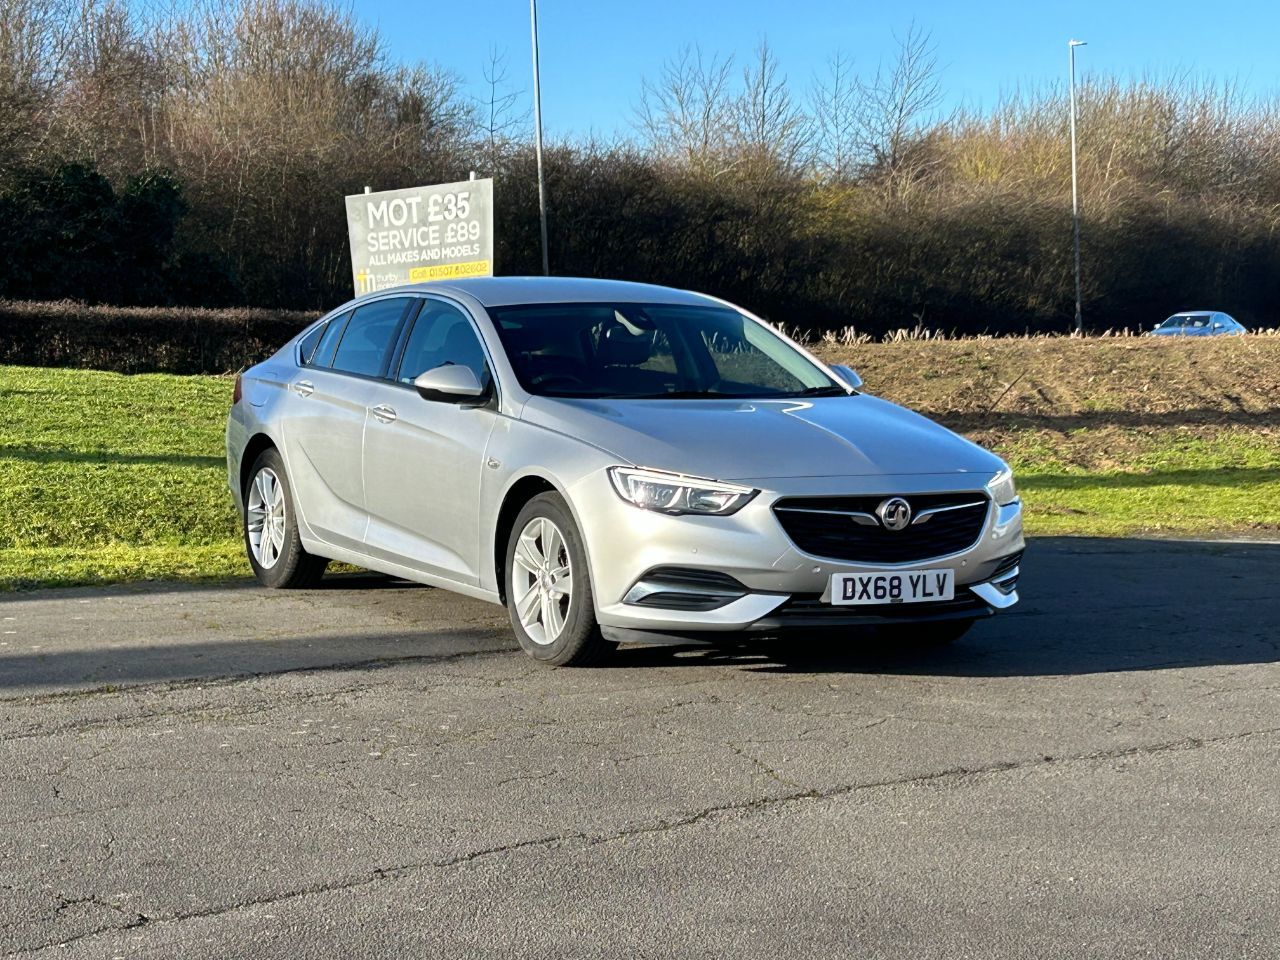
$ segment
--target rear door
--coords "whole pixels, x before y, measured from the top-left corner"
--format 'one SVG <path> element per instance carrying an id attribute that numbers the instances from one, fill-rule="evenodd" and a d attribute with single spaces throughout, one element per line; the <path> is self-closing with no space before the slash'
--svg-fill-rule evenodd
<path id="1" fill-rule="evenodd" d="M 363 439 L 370 394 L 387 364 L 410 297 L 391 297 L 367 302 L 352 312 L 330 322 L 309 363 L 301 366 L 290 387 L 292 396 L 284 430 L 295 501 L 306 524 L 323 540 L 353 549 L 361 548 L 367 523 L 362 471 Z"/>
<path id="2" fill-rule="evenodd" d="M 427 573 L 470 585 L 479 582 L 479 494 L 486 447 L 497 417 L 495 404 L 457 403 L 424 400 L 411 385 L 422 372 L 446 364 L 469 365 L 483 384 L 493 384 L 483 344 L 469 315 L 450 301 L 427 297 L 404 337 L 400 358 L 394 363 L 386 381 L 373 388 L 364 445 L 364 483 L 369 521 L 364 552 Z"/>

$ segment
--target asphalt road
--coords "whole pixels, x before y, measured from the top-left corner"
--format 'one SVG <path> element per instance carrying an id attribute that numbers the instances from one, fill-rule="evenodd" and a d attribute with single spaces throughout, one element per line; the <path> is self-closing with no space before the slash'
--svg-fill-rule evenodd
<path id="1" fill-rule="evenodd" d="M 784 655 L 625 647 L 614 667 L 579 672 L 541 669 L 515 651 L 500 610 L 431 589 L 346 577 L 310 593 L 155 586 L 11 595 L 0 601 L 0 954 L 59 958 L 466 957 L 1280 957 L 1280 546 L 1041 539 L 1027 552 L 1022 604 L 942 652 L 864 643 Z"/>

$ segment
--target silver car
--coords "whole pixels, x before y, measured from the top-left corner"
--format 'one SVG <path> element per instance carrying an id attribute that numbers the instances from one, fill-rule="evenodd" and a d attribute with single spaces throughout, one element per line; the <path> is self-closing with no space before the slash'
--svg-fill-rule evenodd
<path id="1" fill-rule="evenodd" d="M 733 641 L 825 629 L 846 640 L 870 625 L 928 643 L 954 640 L 977 619 L 1014 604 L 1023 542 L 1020 505 L 1010 470 L 999 458 L 915 413 L 860 391 L 854 371 L 825 365 L 747 311 L 710 296 L 636 283 L 558 278 L 485 278 L 396 288 L 361 297 L 331 312 L 238 380 L 227 429 L 229 483 L 241 513 L 248 557 L 261 583 L 274 587 L 312 586 L 333 559 L 506 605 L 519 644 L 535 659 L 553 664 L 595 663 L 621 642 Z"/>

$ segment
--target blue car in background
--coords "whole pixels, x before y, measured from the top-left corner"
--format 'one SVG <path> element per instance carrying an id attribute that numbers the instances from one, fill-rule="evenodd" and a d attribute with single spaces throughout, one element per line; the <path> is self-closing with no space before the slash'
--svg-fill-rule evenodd
<path id="1" fill-rule="evenodd" d="M 1150 336 L 1210 336 L 1240 334 L 1246 333 L 1246 329 L 1227 313 L 1213 311 L 1186 311 L 1171 316 L 1152 330 Z"/>

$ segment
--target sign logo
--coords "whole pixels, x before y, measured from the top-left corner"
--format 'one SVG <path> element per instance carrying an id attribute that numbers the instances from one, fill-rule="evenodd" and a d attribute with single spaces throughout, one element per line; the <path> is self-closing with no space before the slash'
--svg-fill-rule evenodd
<path id="1" fill-rule="evenodd" d="M 901 531 L 910 525 L 912 517 L 912 510 L 909 503 L 901 497 L 892 497 L 881 502 L 876 510 L 876 514 L 884 528 L 891 531 Z"/>

